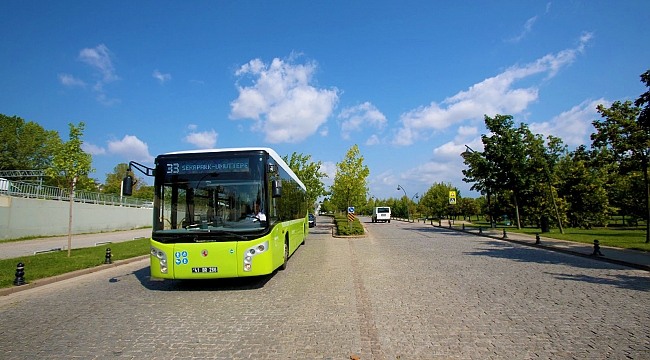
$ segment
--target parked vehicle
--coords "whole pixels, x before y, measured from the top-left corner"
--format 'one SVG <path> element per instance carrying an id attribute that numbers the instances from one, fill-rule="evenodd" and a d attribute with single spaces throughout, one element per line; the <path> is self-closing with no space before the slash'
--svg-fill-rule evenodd
<path id="1" fill-rule="evenodd" d="M 317 226 L 316 225 L 316 220 L 314 214 L 310 213 L 308 215 L 309 228 Z"/>
<path id="2" fill-rule="evenodd" d="M 391 217 L 391 211 L 390 207 L 376 207 L 373 209 L 372 222 L 375 223 L 381 221 L 390 223 Z"/>

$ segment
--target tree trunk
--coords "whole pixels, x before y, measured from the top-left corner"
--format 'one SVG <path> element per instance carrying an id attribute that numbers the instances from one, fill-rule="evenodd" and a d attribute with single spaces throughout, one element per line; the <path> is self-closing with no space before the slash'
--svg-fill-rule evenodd
<path id="1" fill-rule="evenodd" d="M 520 220 L 519 210 L 518 205 L 517 197 L 516 193 L 513 192 L 514 201 L 515 205 L 516 214 L 517 228 L 519 230 L 521 229 Z"/>
<path id="2" fill-rule="evenodd" d="M 553 186 L 549 183 L 550 191 L 551 189 L 551 194 L 553 202 L 554 207 L 558 221 L 559 228 L 561 232 L 561 234 L 564 234 L 564 232 L 561 219 L 559 213 L 558 208 L 556 202 L 555 195 L 553 190 Z"/>
<path id="3" fill-rule="evenodd" d="M 646 244 L 650 243 L 650 185 L 648 182 L 648 157 L 644 155 L 643 162 L 643 180 L 645 183 L 645 207 L 646 211 L 645 230 L 645 242 Z"/>

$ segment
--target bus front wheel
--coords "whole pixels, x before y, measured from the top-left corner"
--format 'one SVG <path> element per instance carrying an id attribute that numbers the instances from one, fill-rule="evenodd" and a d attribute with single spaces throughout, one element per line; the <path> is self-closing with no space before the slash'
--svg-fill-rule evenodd
<path id="1" fill-rule="evenodd" d="M 287 268 L 287 264 L 289 255 L 289 247 L 288 240 L 285 240 L 284 247 L 283 263 L 280 267 L 281 270 L 285 270 Z"/>

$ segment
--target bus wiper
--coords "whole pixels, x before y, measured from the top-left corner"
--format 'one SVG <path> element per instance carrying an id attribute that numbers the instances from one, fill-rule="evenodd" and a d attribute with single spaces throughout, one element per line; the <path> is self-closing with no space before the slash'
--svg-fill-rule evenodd
<path id="1" fill-rule="evenodd" d="M 247 237 L 233 232 L 222 230 L 213 230 L 207 229 L 209 230 L 203 229 L 192 229 L 193 231 L 194 232 L 198 230 L 198 232 L 212 235 L 215 234 L 224 234 L 232 236 L 241 239 L 247 239 Z"/>

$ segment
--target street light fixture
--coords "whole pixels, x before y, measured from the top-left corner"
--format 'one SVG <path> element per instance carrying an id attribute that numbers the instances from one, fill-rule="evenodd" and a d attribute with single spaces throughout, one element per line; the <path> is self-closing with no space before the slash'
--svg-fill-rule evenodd
<path id="1" fill-rule="evenodd" d="M 409 199 L 407 194 L 406 193 L 405 189 L 398 184 L 397 190 L 401 190 L 404 191 L 405 196 L 407 199 L 408 202 L 408 198 Z M 410 208 L 408 203 L 407 206 L 407 210 L 408 218 L 408 222 L 410 222 Z"/>

